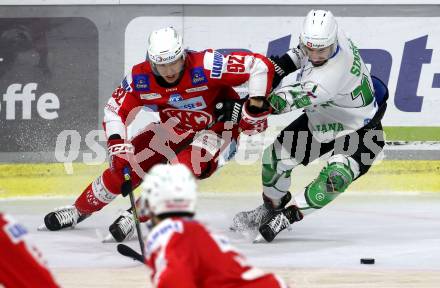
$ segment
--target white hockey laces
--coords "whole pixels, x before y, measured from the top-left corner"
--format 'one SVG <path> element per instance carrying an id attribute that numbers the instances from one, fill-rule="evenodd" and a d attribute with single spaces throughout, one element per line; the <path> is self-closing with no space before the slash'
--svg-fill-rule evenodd
<path id="1" fill-rule="evenodd" d="M 130 233 L 134 232 L 133 226 L 134 222 L 131 215 L 127 211 L 127 214 L 125 214 L 125 213 L 121 215 L 122 217 L 120 221 L 118 222 L 118 226 L 120 227 L 124 234 L 125 235 L 132 234 Z M 127 215 L 128 214 L 130 215 Z"/>
<path id="2" fill-rule="evenodd" d="M 79 217 L 78 213 L 75 207 L 71 206 L 66 206 L 68 207 L 63 207 L 56 210 L 55 212 L 55 216 L 60 224 L 60 225 L 71 224 L 74 226 L 76 225 L 78 217 Z"/>
<path id="3" fill-rule="evenodd" d="M 288 227 L 290 224 L 289 220 L 287 218 L 283 213 L 280 213 L 268 223 L 269 226 L 272 230 L 273 231 L 277 233 Z"/>

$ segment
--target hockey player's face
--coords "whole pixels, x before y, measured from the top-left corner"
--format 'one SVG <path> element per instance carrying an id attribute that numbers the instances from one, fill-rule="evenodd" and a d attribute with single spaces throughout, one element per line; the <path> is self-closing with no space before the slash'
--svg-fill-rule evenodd
<path id="1" fill-rule="evenodd" d="M 171 83 L 173 83 L 177 81 L 183 68 L 184 64 L 184 60 L 185 59 L 181 58 L 180 59 L 171 63 L 165 64 L 156 64 L 155 67 L 160 76 L 164 78 L 166 82 Z"/>
<path id="2" fill-rule="evenodd" d="M 309 57 L 309 61 L 315 66 L 319 66 L 325 63 L 330 57 L 332 50 L 332 46 L 327 47 L 323 48 L 315 49 L 304 46 L 305 51 L 308 57 Z"/>

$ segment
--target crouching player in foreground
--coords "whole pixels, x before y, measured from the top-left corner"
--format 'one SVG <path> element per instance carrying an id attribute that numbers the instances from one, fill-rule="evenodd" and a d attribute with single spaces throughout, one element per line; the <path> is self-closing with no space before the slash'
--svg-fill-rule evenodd
<path id="1" fill-rule="evenodd" d="M 296 109 L 303 109 L 304 113 L 283 129 L 273 144 L 264 150 L 262 171 L 263 193 L 264 204 L 251 211 L 240 212 L 233 219 L 233 230 L 258 230 L 266 241 L 272 241 L 279 232 L 285 229 L 292 223 L 301 220 L 303 216 L 327 205 L 349 187 L 351 183 L 366 173 L 385 144 L 382 129 L 381 120 L 386 110 L 387 88 L 379 79 L 371 76 L 359 53 L 358 49 L 351 39 L 346 37 L 338 27 L 337 22 L 330 11 L 311 10 L 305 19 L 300 37 L 300 44 L 281 57 L 272 59 L 275 65 L 274 87 L 285 76 L 299 69 L 298 82 L 277 90 L 268 98 L 275 114 L 281 114 Z M 302 193 L 296 195 L 293 205 L 286 207 L 292 198 L 289 192 L 293 168 L 301 164 L 306 165 L 332 150 L 332 155 L 316 179 L 309 184 Z"/>
<path id="2" fill-rule="evenodd" d="M 225 237 L 211 234 L 204 225 L 194 219 L 195 209 L 197 198 L 196 183 L 192 173 L 183 164 L 170 165 L 158 164 L 152 168 L 145 178 L 142 187 L 141 205 L 145 205 L 152 218 L 153 227 L 147 238 L 145 248 L 145 262 L 152 271 L 151 278 L 155 287 L 166 288 L 196 288 L 218 288 L 223 287 L 236 288 L 263 288 L 288 287 L 276 275 L 264 272 L 247 264 L 245 258 L 236 251 Z"/>
<path id="3" fill-rule="evenodd" d="M 11 288 L 46 288 L 59 287 L 49 270 L 47 269 L 39 251 L 36 247 L 31 244 L 28 238 L 28 234 L 27 229 L 15 221 L 11 216 L 0 213 L 0 287 Z"/>

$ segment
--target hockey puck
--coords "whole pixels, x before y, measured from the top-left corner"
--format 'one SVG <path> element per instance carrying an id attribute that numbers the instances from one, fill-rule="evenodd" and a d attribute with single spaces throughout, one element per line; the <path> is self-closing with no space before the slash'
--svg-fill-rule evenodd
<path id="1" fill-rule="evenodd" d="M 360 261 L 361 264 L 375 264 L 375 259 L 373 258 L 361 258 Z"/>

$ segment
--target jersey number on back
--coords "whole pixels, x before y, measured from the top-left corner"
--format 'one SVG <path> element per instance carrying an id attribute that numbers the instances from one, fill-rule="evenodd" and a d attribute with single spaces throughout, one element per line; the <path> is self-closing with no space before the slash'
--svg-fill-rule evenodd
<path id="1" fill-rule="evenodd" d="M 360 107 L 368 106 L 374 99 L 374 93 L 372 90 L 368 77 L 364 73 L 362 78 L 361 85 L 360 85 L 351 93 L 352 97 L 353 101 L 354 100 L 360 96 L 363 102 L 362 106 Z"/>

